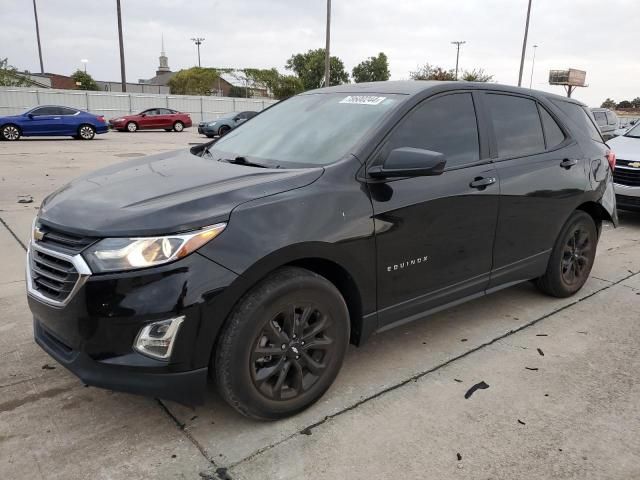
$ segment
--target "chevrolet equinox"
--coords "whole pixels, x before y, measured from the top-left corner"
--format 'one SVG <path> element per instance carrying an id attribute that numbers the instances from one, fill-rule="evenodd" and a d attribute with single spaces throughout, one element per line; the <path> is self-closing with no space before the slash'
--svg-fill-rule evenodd
<path id="1" fill-rule="evenodd" d="M 424 317 L 439 310 L 529 280 L 550 296 L 566 297 L 578 292 L 590 275 L 603 220 L 617 224 L 612 175 L 616 160 L 605 144 L 590 112 L 580 102 L 541 92 L 491 84 L 400 81 L 337 86 L 308 92 L 274 105 L 215 142 L 113 165 L 76 179 L 45 198 L 34 222 L 27 260 L 27 286 L 36 342 L 86 384 L 191 403 L 202 402 L 208 377 L 214 378 L 221 396 L 240 413 L 256 419 L 276 419 L 295 414 L 317 401 L 335 380 L 350 342 L 359 346 L 374 334 Z"/>

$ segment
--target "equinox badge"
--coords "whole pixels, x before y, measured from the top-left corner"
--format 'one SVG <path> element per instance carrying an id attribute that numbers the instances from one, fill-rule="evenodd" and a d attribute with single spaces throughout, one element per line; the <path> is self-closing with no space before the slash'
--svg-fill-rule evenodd
<path id="1" fill-rule="evenodd" d="M 408 259 L 398 264 L 390 265 L 386 267 L 387 272 L 395 271 L 401 269 L 412 266 L 421 264 L 427 262 L 429 257 L 428 256 L 425 256 L 412 259 Z"/>

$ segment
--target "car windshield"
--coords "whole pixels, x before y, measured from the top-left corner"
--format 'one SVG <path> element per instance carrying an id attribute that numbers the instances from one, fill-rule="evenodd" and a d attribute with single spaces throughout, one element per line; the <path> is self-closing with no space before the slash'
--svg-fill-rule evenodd
<path id="1" fill-rule="evenodd" d="M 640 138 L 640 122 L 639 122 L 630 129 L 624 134 L 625 137 Z"/>
<path id="2" fill-rule="evenodd" d="M 400 103 L 402 95 L 384 94 L 351 95 L 344 93 L 299 95 L 275 105 L 217 141 L 210 149 L 210 154 L 217 159 L 232 159 L 240 156 L 268 166 L 308 167 L 325 165 L 335 162 L 345 156 L 384 115 Z"/>

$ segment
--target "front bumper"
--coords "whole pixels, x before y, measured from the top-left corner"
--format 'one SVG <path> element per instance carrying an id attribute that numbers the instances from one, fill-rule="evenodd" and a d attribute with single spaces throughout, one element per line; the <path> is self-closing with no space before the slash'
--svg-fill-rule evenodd
<path id="1" fill-rule="evenodd" d="M 34 319 L 34 335 L 36 343 L 62 365 L 78 376 L 85 384 L 121 391 L 159 397 L 192 404 L 203 401 L 211 352 L 216 335 L 226 316 L 225 289 L 236 279 L 237 275 L 196 252 L 178 261 L 159 267 L 113 274 L 86 275 L 79 286 L 65 302 L 55 304 L 38 295 L 31 277 L 29 260 L 27 265 L 28 303 Z M 134 351 L 133 345 L 140 330 L 151 322 L 184 315 L 184 320 L 177 335 L 171 358 L 167 361 L 158 360 Z M 31 244 L 28 255 L 35 249 Z"/>
<path id="2" fill-rule="evenodd" d="M 44 327 L 40 320 L 34 318 L 34 336 L 36 343 L 58 362 L 77 376 L 84 384 L 114 390 L 168 399 L 187 404 L 196 404 L 204 402 L 204 395 L 207 379 L 207 367 L 184 372 L 159 372 L 152 369 L 161 370 L 166 366 L 159 361 L 154 361 L 137 354 L 140 358 L 136 360 L 129 359 L 129 363 L 137 363 L 141 360 L 147 364 L 154 362 L 158 365 L 146 367 L 152 370 L 143 371 L 125 366 L 118 363 L 113 364 L 97 361 L 87 354 L 70 348 Z"/>
<path id="3" fill-rule="evenodd" d="M 615 188 L 616 198 L 616 203 L 618 208 L 629 210 L 636 210 L 640 211 L 640 187 L 635 187 L 618 184 L 614 184 Z"/>

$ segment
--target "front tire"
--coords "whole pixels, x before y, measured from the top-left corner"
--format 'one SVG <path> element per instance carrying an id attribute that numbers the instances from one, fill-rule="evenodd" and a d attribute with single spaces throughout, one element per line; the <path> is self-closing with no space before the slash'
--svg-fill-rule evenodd
<path id="1" fill-rule="evenodd" d="M 182 122 L 178 121 L 176 121 L 173 126 L 173 130 L 177 132 L 182 132 L 184 129 L 184 125 Z"/>
<path id="2" fill-rule="evenodd" d="M 220 127 L 218 131 L 218 135 L 221 137 L 228 133 L 231 129 L 229 126 L 225 125 L 224 125 Z"/>
<path id="3" fill-rule="evenodd" d="M 588 278 L 594 262 L 598 240 L 598 230 L 593 218 L 584 211 L 575 211 L 566 223 L 556 241 L 545 274 L 536 280 L 536 284 L 540 290 L 549 295 L 561 298 L 569 297 L 581 289 Z"/>
<path id="4" fill-rule="evenodd" d="M 96 131 L 94 127 L 90 125 L 86 124 L 84 124 L 79 127 L 78 132 L 78 136 L 83 140 L 91 140 L 95 137 Z"/>
<path id="5" fill-rule="evenodd" d="M 305 269 L 294 267 L 285 267 L 274 272 L 246 294 L 232 312 L 221 334 L 215 353 L 214 367 L 218 389 L 225 400 L 240 413 L 254 419 L 273 420 L 290 416 L 300 412 L 316 402 L 332 384 L 340 369 L 349 341 L 349 314 L 343 298 L 334 285 L 325 278 Z"/>
<path id="6" fill-rule="evenodd" d="M 0 130 L 0 137 L 4 140 L 11 141 L 15 141 L 19 140 L 21 136 L 21 132 L 19 128 L 14 125 L 10 124 L 8 125 L 4 125 Z"/>
<path id="7" fill-rule="evenodd" d="M 133 133 L 137 131 L 138 127 L 138 125 L 134 122 L 128 122 L 126 125 L 126 130 L 131 133 Z"/>

